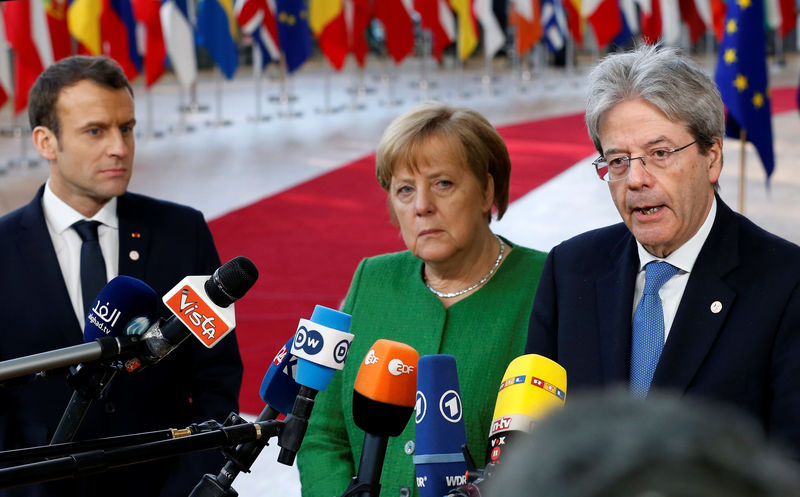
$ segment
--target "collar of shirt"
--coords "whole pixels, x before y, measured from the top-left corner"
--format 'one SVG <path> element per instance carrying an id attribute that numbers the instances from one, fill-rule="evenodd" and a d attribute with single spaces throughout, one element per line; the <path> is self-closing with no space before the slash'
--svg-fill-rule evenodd
<path id="1" fill-rule="evenodd" d="M 45 185 L 42 202 L 45 218 L 56 234 L 63 235 L 66 230 L 71 229 L 72 224 L 78 221 L 85 219 L 85 217 L 54 194 L 51 188 L 48 180 Z M 116 212 L 118 198 L 114 197 L 101 208 L 90 220 L 99 221 L 102 225 L 118 229 L 118 220 Z"/>
<path id="2" fill-rule="evenodd" d="M 652 261 L 658 260 L 665 261 L 676 267 L 680 270 L 680 274 L 690 273 L 697 258 L 711 230 L 716 214 L 717 206 L 715 197 L 714 196 L 708 216 L 696 234 L 680 247 L 670 254 L 665 258 L 659 258 L 649 253 L 637 239 L 636 243 L 640 262 L 639 272 L 644 271 L 646 264 Z"/>

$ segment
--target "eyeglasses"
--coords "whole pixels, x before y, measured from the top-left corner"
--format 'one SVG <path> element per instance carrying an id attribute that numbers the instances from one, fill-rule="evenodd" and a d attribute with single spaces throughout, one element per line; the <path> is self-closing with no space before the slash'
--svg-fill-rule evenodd
<path id="1" fill-rule="evenodd" d="M 630 169 L 630 163 L 634 160 L 641 160 L 644 167 L 652 174 L 672 166 L 675 161 L 674 154 L 683 150 L 696 143 L 696 140 L 684 146 L 672 149 L 660 148 L 647 152 L 645 155 L 637 157 L 631 157 L 623 155 L 613 155 L 606 157 L 598 157 L 593 163 L 600 179 L 607 182 L 613 182 L 625 179 Z"/>

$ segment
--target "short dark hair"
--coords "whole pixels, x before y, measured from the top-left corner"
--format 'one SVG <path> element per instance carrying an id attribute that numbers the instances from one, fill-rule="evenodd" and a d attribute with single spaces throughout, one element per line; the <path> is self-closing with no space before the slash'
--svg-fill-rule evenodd
<path id="1" fill-rule="evenodd" d="M 127 89 L 133 98 L 133 90 L 123 71 L 117 62 L 107 56 L 83 56 L 79 55 L 65 58 L 51 65 L 40 74 L 30 91 L 29 96 L 28 115 L 31 128 L 42 126 L 48 128 L 59 138 L 60 134 L 60 129 L 56 107 L 58 97 L 63 89 L 74 85 L 84 80 L 88 80 L 101 86 L 113 89 Z"/>
<path id="2" fill-rule="evenodd" d="M 708 400 L 688 399 L 661 392 L 651 392 L 645 400 L 632 398 L 627 391 L 616 390 L 608 392 L 596 392 L 568 399 L 563 410 L 554 412 L 535 427 L 529 438 L 514 446 L 493 480 L 494 487 L 483 495 L 509 497 L 526 497 L 530 495 L 553 497 L 629 497 L 657 495 L 663 497 L 796 497 L 800 495 L 799 468 L 789 455 L 768 442 L 763 427 L 746 413 L 731 406 L 712 403 Z"/>

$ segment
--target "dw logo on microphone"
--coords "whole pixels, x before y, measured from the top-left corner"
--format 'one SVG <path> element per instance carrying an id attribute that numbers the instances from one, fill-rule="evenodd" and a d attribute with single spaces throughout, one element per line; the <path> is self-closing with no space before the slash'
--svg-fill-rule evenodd
<path id="1" fill-rule="evenodd" d="M 324 341 L 321 334 L 317 331 L 312 329 L 308 329 L 304 326 L 300 326 L 295 335 L 295 343 L 294 345 L 296 349 L 301 349 L 309 355 L 314 355 L 320 352 L 324 346 Z"/>

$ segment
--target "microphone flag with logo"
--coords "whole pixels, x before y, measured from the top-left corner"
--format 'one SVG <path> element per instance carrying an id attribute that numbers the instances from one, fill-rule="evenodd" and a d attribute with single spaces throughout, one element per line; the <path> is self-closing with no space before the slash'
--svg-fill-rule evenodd
<path id="1" fill-rule="evenodd" d="M 128 335 L 140 335 L 149 328 L 151 322 L 157 315 L 159 298 L 155 291 L 147 284 L 135 278 L 121 275 L 114 278 L 105 285 L 97 296 L 86 317 L 83 337 L 85 342 L 91 342 L 102 337 Z"/>
<path id="2" fill-rule="evenodd" d="M 466 483 L 466 475 L 467 467 L 461 447 L 466 444 L 466 434 L 455 358 L 450 355 L 427 355 L 420 357 L 418 362 L 416 399 L 415 408 L 416 434 L 414 462 L 416 473 L 416 483 L 421 497 L 442 497 L 451 490 Z"/>
<path id="3" fill-rule="evenodd" d="M 299 392 L 301 386 L 295 381 L 298 359 L 289 352 L 294 341 L 293 335 L 278 352 L 269 367 L 263 379 L 259 393 L 262 400 L 282 414 L 288 414 L 292 409 L 295 399 Z"/>
<path id="4" fill-rule="evenodd" d="M 552 409 L 563 407 L 566 396 L 567 377 L 565 369 L 555 362 L 543 356 L 535 354 L 527 354 L 514 359 L 507 368 L 500 385 L 489 435 L 488 460 L 490 464 L 498 464 L 502 453 L 509 445 L 517 434 L 530 432 L 535 422 Z"/>

